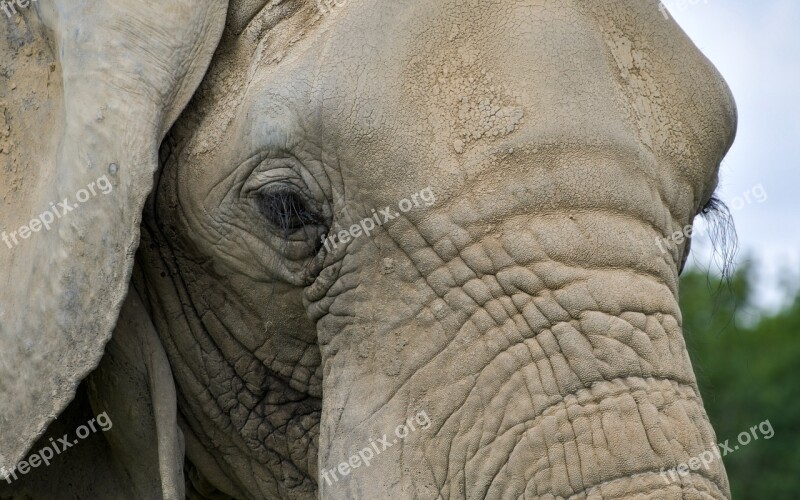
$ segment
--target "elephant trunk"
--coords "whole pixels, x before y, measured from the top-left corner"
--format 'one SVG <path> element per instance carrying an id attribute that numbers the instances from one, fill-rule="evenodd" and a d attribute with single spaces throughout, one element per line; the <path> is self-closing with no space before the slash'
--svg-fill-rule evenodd
<path id="1" fill-rule="evenodd" d="M 680 498 L 689 493 L 715 498 L 729 497 L 727 479 L 719 456 L 708 457 L 716 439 L 702 404 L 682 335 L 675 265 L 655 244 L 653 225 L 606 211 L 571 211 L 532 216 L 509 215 L 500 220 L 457 215 L 480 212 L 482 207 L 464 210 L 457 208 L 416 221 L 404 220 L 358 251 L 381 251 L 367 280 L 343 272 L 318 319 L 323 364 L 324 390 L 318 478 L 322 498 L 452 498 L 617 497 L 658 492 L 659 498 Z M 677 473 L 672 468 L 685 462 L 699 466 Z M 393 244 L 398 249 L 390 258 L 384 257 Z"/>

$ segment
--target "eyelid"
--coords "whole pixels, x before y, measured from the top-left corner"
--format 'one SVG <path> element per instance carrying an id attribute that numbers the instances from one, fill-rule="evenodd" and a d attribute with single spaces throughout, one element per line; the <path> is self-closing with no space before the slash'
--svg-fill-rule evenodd
<path id="1" fill-rule="evenodd" d="M 294 158 L 266 158 L 259 163 L 248 176 L 243 185 L 241 190 L 242 196 L 251 196 L 254 192 L 262 190 L 266 186 L 278 182 L 285 184 L 291 184 L 301 190 L 307 187 L 299 170 L 299 166 Z"/>
<path id="2" fill-rule="evenodd" d="M 270 152 L 266 151 L 252 156 L 240 167 L 247 170 L 239 192 L 240 200 L 263 216 L 260 205 L 264 197 L 278 191 L 289 191 L 300 199 L 308 210 L 316 215 L 318 225 L 327 226 L 331 218 L 331 210 L 323 192 L 316 179 L 299 159 L 292 155 L 285 152 Z"/>
<path id="3" fill-rule="evenodd" d="M 303 188 L 286 180 L 281 180 L 277 181 L 273 181 L 262 185 L 259 188 L 253 189 L 249 192 L 249 197 L 257 199 L 266 195 L 274 194 L 278 194 L 282 192 L 289 192 L 297 197 L 310 208 L 314 209 L 314 201 L 305 193 Z"/>

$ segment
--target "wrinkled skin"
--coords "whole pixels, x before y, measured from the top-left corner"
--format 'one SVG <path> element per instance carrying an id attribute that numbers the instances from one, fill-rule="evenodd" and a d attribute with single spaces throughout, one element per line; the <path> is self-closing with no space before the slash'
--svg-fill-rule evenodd
<path id="1" fill-rule="evenodd" d="M 719 163 L 733 140 L 736 120 L 733 100 L 720 76 L 654 1 L 577 2 L 351 0 L 321 18 L 313 1 L 266 9 L 247 22 L 236 16 L 251 3 L 231 4 L 225 32 L 197 92 L 163 142 L 154 188 L 144 207 L 131 287 L 102 362 L 88 379 L 87 404 L 118 419 L 103 451 L 125 479 L 113 493 L 201 498 L 549 498 L 728 498 L 728 482 L 720 460 L 673 483 L 659 473 L 702 453 L 716 441 L 699 394 L 682 335 L 677 296 L 679 271 L 690 249 L 672 242 L 663 254 L 653 241 L 689 224 L 715 191 Z M 436 199 L 399 215 L 369 235 L 325 247 L 321 240 L 411 196 L 428 187 Z M 327 482 L 322 475 L 422 411 L 431 420 L 362 466 Z M 127 394 L 140 393 L 133 416 L 126 416 Z M 31 492 L 49 479 L 29 479 Z M 187 484 L 182 485 L 185 452 Z"/>

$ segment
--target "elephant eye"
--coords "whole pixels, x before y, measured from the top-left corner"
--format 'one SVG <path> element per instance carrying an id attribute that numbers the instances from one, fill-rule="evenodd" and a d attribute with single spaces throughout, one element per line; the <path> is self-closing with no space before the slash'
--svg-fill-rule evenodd
<path id="1" fill-rule="evenodd" d="M 279 189 L 261 193 L 259 197 L 259 204 L 261 211 L 268 221 L 272 225 L 283 233 L 285 238 L 295 232 L 308 226 L 316 225 L 321 222 L 321 217 L 311 209 L 300 195 L 288 189 Z"/>

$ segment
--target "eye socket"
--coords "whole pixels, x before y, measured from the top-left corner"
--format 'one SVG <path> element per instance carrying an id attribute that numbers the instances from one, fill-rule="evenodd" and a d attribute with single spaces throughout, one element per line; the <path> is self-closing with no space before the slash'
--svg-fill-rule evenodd
<path id="1" fill-rule="evenodd" d="M 301 229 L 321 223 L 321 216 L 310 208 L 303 198 L 297 193 L 285 188 L 279 188 L 259 193 L 258 202 L 260 210 L 270 224 L 283 233 L 283 237 L 287 237 Z"/>

